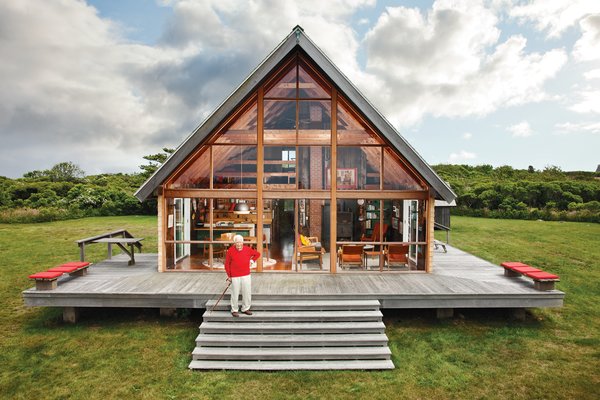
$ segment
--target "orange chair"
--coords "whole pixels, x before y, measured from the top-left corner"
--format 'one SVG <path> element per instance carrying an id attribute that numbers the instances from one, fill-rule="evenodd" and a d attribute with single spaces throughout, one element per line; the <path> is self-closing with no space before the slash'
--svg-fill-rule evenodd
<path id="1" fill-rule="evenodd" d="M 389 269 L 392 265 L 396 265 L 401 264 L 408 267 L 408 259 L 409 245 L 399 244 L 395 244 L 393 245 L 389 245 L 385 251 L 385 262 Z"/>
<path id="2" fill-rule="evenodd" d="M 363 251 L 364 245 L 342 245 L 338 250 L 338 261 L 340 268 L 344 268 L 346 266 L 359 265 L 357 266 L 363 267 Z"/>
<path id="3" fill-rule="evenodd" d="M 368 237 L 363 234 L 361 237 L 361 241 L 372 242 L 379 242 L 380 240 L 380 224 L 378 221 L 374 226 L 371 236 Z M 389 226 L 387 224 L 383 224 L 383 238 L 385 238 L 387 231 Z"/>

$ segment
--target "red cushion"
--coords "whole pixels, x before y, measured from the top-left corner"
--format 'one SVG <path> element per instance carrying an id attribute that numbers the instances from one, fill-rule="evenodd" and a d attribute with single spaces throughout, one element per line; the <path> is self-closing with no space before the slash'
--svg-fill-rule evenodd
<path id="1" fill-rule="evenodd" d="M 59 266 L 57 267 L 56 267 L 48 269 L 48 271 L 53 272 L 70 273 L 78 270 L 81 269 L 75 266 Z"/>
<path id="2" fill-rule="evenodd" d="M 52 280 L 57 278 L 63 275 L 63 272 L 58 272 L 46 271 L 44 272 L 40 272 L 30 275 L 29 276 L 30 279 L 43 279 Z"/>
<path id="3" fill-rule="evenodd" d="M 74 267 L 81 268 L 89 265 L 90 263 L 88 262 L 78 261 L 76 262 L 68 262 L 60 265 L 57 267 Z"/>
<path id="4" fill-rule="evenodd" d="M 531 272 L 542 272 L 539 269 L 528 266 L 523 266 L 525 267 L 515 267 L 511 268 L 511 270 L 519 273 L 524 274 Z"/>
<path id="5" fill-rule="evenodd" d="M 343 257 L 343 261 L 348 262 L 357 262 L 362 261 L 362 256 L 359 254 L 344 254 Z"/>
<path id="6" fill-rule="evenodd" d="M 530 267 L 529 265 L 519 262 L 504 262 L 500 265 L 506 268 L 511 269 L 515 267 Z"/>
<path id="7" fill-rule="evenodd" d="M 558 280 L 559 276 L 549 273 L 542 271 L 538 272 L 529 272 L 525 274 L 527 276 L 534 279 L 535 280 Z"/>

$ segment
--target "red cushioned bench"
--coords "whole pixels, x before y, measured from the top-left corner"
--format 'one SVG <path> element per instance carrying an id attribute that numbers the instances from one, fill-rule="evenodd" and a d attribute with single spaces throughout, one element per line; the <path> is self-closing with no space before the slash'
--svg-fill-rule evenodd
<path id="1" fill-rule="evenodd" d="M 87 270 L 90 264 L 89 262 L 69 262 L 60 265 L 56 267 L 48 269 L 49 272 L 58 272 L 67 273 L 71 276 L 82 276 L 87 274 Z"/>
<path id="2" fill-rule="evenodd" d="M 504 268 L 504 275 L 508 277 L 515 277 L 524 275 L 533 279 L 535 289 L 545 291 L 554 289 L 554 284 L 559 281 L 559 276 L 545 272 L 541 270 L 519 262 L 504 262 L 500 265 Z"/>
<path id="3" fill-rule="evenodd" d="M 44 271 L 29 275 L 29 279 L 36 280 L 36 290 L 54 290 L 57 286 L 57 279 L 64 274 L 63 272 L 53 271 Z"/>
<path id="4" fill-rule="evenodd" d="M 36 290 L 52 290 L 57 288 L 57 279 L 64 274 L 67 273 L 71 276 L 82 276 L 87 274 L 87 270 L 90 265 L 90 262 L 68 262 L 55 267 L 51 268 L 46 271 L 29 275 L 29 278 L 36 281 Z"/>
<path id="5" fill-rule="evenodd" d="M 537 272 L 527 272 L 524 274 L 534 280 L 534 287 L 535 289 L 544 291 L 549 290 L 553 290 L 555 282 L 559 282 L 559 276 L 554 274 L 548 273 L 543 271 Z"/>

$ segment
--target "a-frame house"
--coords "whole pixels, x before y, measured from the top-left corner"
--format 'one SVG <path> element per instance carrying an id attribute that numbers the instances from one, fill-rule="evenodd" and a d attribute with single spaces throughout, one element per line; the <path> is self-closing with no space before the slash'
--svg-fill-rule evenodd
<path id="1" fill-rule="evenodd" d="M 159 271 L 206 271 L 222 269 L 222 257 L 234 234 L 239 233 L 264 252 L 256 268 L 257 272 L 279 271 L 336 273 L 345 272 L 431 271 L 435 199 L 452 202 L 456 196 L 448 186 L 298 26 L 285 39 L 249 76 L 177 149 L 135 194 L 141 201 L 155 195 L 158 200 Z"/>

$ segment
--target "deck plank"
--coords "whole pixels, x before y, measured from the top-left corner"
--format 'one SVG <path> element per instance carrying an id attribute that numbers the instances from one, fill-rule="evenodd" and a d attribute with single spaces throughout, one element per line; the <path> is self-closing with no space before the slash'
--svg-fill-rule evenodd
<path id="1" fill-rule="evenodd" d="M 274 273 L 252 274 L 252 290 L 254 299 L 316 298 L 329 299 L 367 299 L 380 300 L 384 308 L 435 308 L 450 304 L 454 307 L 562 307 L 564 293 L 557 290 L 546 292 L 535 290 L 531 281 L 523 278 L 509 278 L 504 276 L 502 268 L 451 246 L 447 246 L 448 253 L 434 252 L 433 273 L 382 273 L 375 271 L 331 274 Z M 203 308 L 207 300 L 216 300 L 226 286 L 224 271 L 158 273 L 157 268 L 157 254 L 136 254 L 136 265 L 128 266 L 126 256 L 120 255 L 90 266 L 88 275 L 75 278 L 61 278 L 57 289 L 43 292 L 30 288 L 23 292 L 25 304 L 31 306 L 118 307 L 192 307 Z"/>

